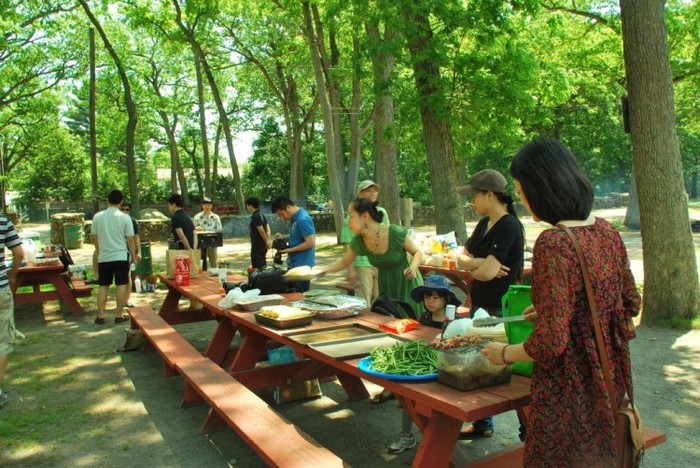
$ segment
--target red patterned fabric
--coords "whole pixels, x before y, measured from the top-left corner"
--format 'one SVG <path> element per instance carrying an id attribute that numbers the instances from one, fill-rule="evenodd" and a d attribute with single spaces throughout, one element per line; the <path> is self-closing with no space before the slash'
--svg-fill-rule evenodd
<path id="1" fill-rule="evenodd" d="M 616 451 L 614 423 L 606 394 L 606 388 L 595 344 L 594 330 L 579 262 L 572 243 L 563 230 L 552 228 L 541 233 L 533 248 L 532 279 L 532 298 L 539 317 L 532 335 L 524 344 L 525 350 L 536 362 L 532 378 L 531 415 L 527 429 L 524 466 L 614 466 Z M 636 288 L 623 241 L 614 227 L 605 220 L 596 219 L 594 225 L 571 228 L 580 244 L 590 272 L 592 286 L 601 318 L 603 332 L 619 399 L 625 394 L 625 384 L 632 389 L 630 360 L 628 342 L 635 334 L 627 328 L 628 319 L 640 311 L 641 298 Z"/>

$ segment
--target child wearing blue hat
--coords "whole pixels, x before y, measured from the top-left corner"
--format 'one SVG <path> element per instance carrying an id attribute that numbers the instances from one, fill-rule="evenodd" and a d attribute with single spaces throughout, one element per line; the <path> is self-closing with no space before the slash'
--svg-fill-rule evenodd
<path id="1" fill-rule="evenodd" d="M 419 317 L 420 323 L 434 328 L 441 329 L 446 318 L 445 312 L 448 304 L 458 306 L 462 303 L 451 290 L 451 283 L 445 276 L 439 275 L 432 275 L 425 278 L 423 285 L 415 287 L 410 294 L 412 299 L 418 303 L 423 303 L 424 311 Z M 402 415 L 402 422 L 399 434 L 399 439 L 388 447 L 388 451 L 395 454 L 400 453 L 408 449 L 415 447 L 416 443 L 414 436 L 411 432 L 412 426 L 412 421 L 408 413 L 404 411 Z"/>

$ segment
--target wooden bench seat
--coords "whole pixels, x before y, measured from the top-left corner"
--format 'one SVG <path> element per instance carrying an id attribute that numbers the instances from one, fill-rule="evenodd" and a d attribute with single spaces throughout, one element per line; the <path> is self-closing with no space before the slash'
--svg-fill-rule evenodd
<path id="1" fill-rule="evenodd" d="M 223 369 L 200 353 L 157 313 L 148 307 L 135 307 L 128 310 L 133 325 L 144 331 L 145 336 L 163 358 L 166 377 L 180 373 L 185 381 L 185 393 L 182 404 L 190 404 L 205 401 L 210 405 L 209 413 L 202 427 L 203 432 L 228 424 L 269 466 L 299 467 L 314 466 L 344 466 L 342 460 L 326 449 L 275 411 L 254 393 Z"/>
<path id="2" fill-rule="evenodd" d="M 159 353 L 162 357 L 164 362 L 164 375 L 167 377 L 177 375 L 176 364 L 189 360 L 201 358 L 202 354 L 198 351 L 169 324 L 153 310 L 148 306 L 139 306 L 141 307 L 129 308 L 128 311 L 132 321 L 132 325 L 142 330 L 147 339 Z"/>
<path id="3" fill-rule="evenodd" d="M 202 431 L 206 432 L 226 424 L 232 428 L 269 466 L 298 467 L 316 466 L 320 467 L 343 466 L 343 461 L 272 409 L 267 403 L 220 367 L 207 358 L 178 362 L 176 366 L 186 382 L 184 403 L 194 403 L 203 399 L 210 405 L 209 413 L 202 427 Z"/>
<path id="4" fill-rule="evenodd" d="M 516 445 L 511 446 L 482 458 L 475 462 L 468 465 L 471 468 L 519 468 L 523 466 L 524 444 L 521 443 Z M 646 426 L 645 425 L 644 430 L 646 449 L 650 448 L 665 442 L 666 438 L 666 434 Z"/>
<path id="5" fill-rule="evenodd" d="M 82 280 L 71 279 L 71 291 L 75 297 L 91 297 L 93 289 L 92 285 L 88 285 Z"/>

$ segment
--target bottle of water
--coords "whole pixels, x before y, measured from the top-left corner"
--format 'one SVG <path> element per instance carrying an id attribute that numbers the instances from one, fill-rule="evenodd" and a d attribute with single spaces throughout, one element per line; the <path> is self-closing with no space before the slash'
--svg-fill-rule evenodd
<path id="1" fill-rule="evenodd" d="M 134 285 L 136 293 L 138 293 L 142 292 L 142 285 L 141 280 L 137 274 L 134 279 Z"/>

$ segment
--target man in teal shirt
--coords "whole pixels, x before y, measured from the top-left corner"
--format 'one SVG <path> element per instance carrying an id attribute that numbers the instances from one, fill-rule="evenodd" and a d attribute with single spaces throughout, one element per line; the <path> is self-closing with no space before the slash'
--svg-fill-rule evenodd
<path id="1" fill-rule="evenodd" d="M 377 269 L 371 265 L 367 257 L 358 255 L 350 267 L 348 267 L 347 280 L 355 289 L 355 296 L 365 299 L 369 308 L 378 295 L 378 276 Z M 379 185 L 371 180 L 364 180 L 358 184 L 357 194 L 357 198 L 364 198 L 376 203 L 378 197 Z M 349 218 L 347 214 L 342 227 L 340 242 L 345 246 L 345 251 L 349 250 L 353 235 L 349 228 Z M 382 208 L 377 205 L 377 210 L 383 213 L 383 217 L 382 224 L 386 225 L 390 224 L 389 218 L 387 212 Z"/>

